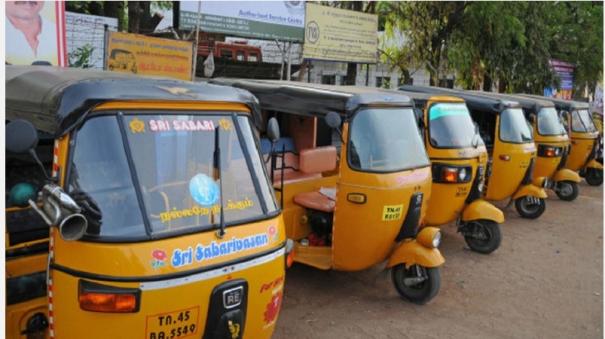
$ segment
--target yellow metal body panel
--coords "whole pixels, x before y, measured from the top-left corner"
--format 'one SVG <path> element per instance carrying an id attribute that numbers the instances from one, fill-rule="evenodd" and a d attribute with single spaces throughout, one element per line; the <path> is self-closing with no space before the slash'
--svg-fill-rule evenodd
<path id="1" fill-rule="evenodd" d="M 466 183 L 447 184 L 443 183 L 432 183 L 431 190 L 431 197 L 428 203 L 428 207 L 425 219 L 426 224 L 435 226 L 448 223 L 457 219 L 460 214 L 467 208 L 466 201 L 476 177 L 478 167 L 481 163 L 481 157 L 488 157 L 485 148 L 448 150 L 437 149 L 427 146 L 432 163 L 447 164 L 457 166 L 470 166 L 472 169 L 472 176 L 470 181 Z M 465 152 L 463 157 L 460 152 Z M 451 154 L 443 154 L 447 152 Z"/>
<path id="2" fill-rule="evenodd" d="M 324 270 L 328 270 L 332 268 L 332 247 L 328 246 L 304 246 L 297 242 L 294 248 L 294 261 L 307 265 L 320 269 Z"/>
<path id="3" fill-rule="evenodd" d="M 227 228 L 227 236 L 222 240 L 216 239 L 214 230 L 172 238 L 136 243 L 98 243 L 78 241 L 66 242 L 55 232 L 51 232 L 51 239 L 54 243 L 54 255 L 53 264 L 61 269 L 51 268 L 55 336 L 59 338 L 118 338 L 149 337 L 148 331 L 155 315 L 187 309 L 195 309 L 196 317 L 183 325 L 194 325 L 196 337 L 200 337 L 205 326 L 210 294 L 215 286 L 225 281 L 244 278 L 248 283 L 248 300 L 244 332 L 245 338 L 271 338 L 281 302 L 285 270 L 285 260 L 282 251 L 274 252 L 286 242 L 283 220 L 280 216 L 271 219 Z M 78 283 L 81 278 L 76 275 L 87 276 L 86 280 L 117 287 L 134 287 L 142 289 L 140 311 L 124 314 L 81 311 L 78 301 Z M 226 242 L 235 237 L 240 239 L 255 235 L 267 235 L 267 243 L 261 246 L 201 261 L 192 260 L 192 264 L 175 267 L 169 262 L 160 267 L 152 268 L 152 255 L 153 250 L 164 250 L 168 255 L 167 261 L 175 249 L 195 250 L 197 244 L 208 245 L 215 241 L 219 247 L 222 241 Z M 246 105 L 233 103 L 163 102 L 149 100 L 145 101 L 115 102 L 102 104 L 95 110 L 138 109 L 149 109 L 250 112 Z M 28 318 L 36 312 L 48 313 L 48 298 L 38 298 L 30 301 L 8 306 L 6 316 L 8 338 L 19 338 Z M 8 277 L 16 276 L 47 269 L 48 254 L 18 258 L 7 263 L 6 272 Z M 64 185 L 69 145 L 69 135 L 59 140 L 58 162 L 60 173 L 60 183 Z M 145 284 L 136 279 L 153 277 L 166 283 L 162 288 L 143 288 Z M 218 271 L 208 275 L 192 275 L 210 266 L 217 267 Z M 168 279 L 174 274 L 191 279 L 187 282 Z M 274 253 L 262 256 L 263 261 L 246 259 L 250 256 L 258 256 L 268 252 Z M 128 277 L 134 282 L 114 282 Z M 226 265 L 232 269 L 220 271 Z"/>
<path id="4" fill-rule="evenodd" d="M 527 184 L 529 185 L 524 185 L 520 187 L 519 188 L 514 194 L 512 197 L 513 201 L 514 200 L 518 198 L 526 196 L 529 196 L 546 199 L 548 196 L 546 192 L 543 188 L 536 186 L 532 184 Z"/>
<path id="5" fill-rule="evenodd" d="M 596 160 L 594 159 L 592 160 L 590 160 L 586 166 L 586 168 L 591 168 L 601 170 L 603 170 L 603 165 Z"/>
<path id="6" fill-rule="evenodd" d="M 591 152 L 598 137 L 598 133 L 580 133 L 572 132 L 571 150 L 566 163 L 566 168 L 574 171 L 578 171 L 582 169 L 587 162 Z"/>
<path id="7" fill-rule="evenodd" d="M 337 191 L 335 212 L 333 218 L 332 241 L 331 247 L 304 247 L 299 245 L 295 248 L 294 261 L 322 269 L 333 269 L 349 271 L 363 270 L 386 260 L 391 254 L 394 248 L 395 240 L 400 231 L 412 195 L 417 192 L 422 192 L 424 196 L 421 217 L 425 214 L 430 193 L 431 177 L 429 167 L 390 173 L 372 173 L 356 171 L 349 168 L 347 160 L 347 149 L 346 144 L 341 147 L 340 164 L 338 170 L 330 176 L 317 179 L 311 179 L 285 185 L 283 211 L 287 236 L 296 240 L 306 237 L 312 230 L 306 222 L 305 209 L 294 202 L 293 197 L 297 194 L 303 192 L 317 191 L 322 187 L 335 187 Z M 362 204 L 351 202 L 346 197 L 351 193 L 365 195 L 366 201 Z M 385 216 L 387 209 L 396 205 L 397 214 Z M 343 126 L 343 139 L 347 141 L 348 123 Z"/>
<path id="8" fill-rule="evenodd" d="M 487 184 L 486 197 L 489 200 L 502 200 L 511 196 L 517 191 L 530 164 L 532 158 L 536 158 L 536 148 L 534 142 L 519 144 L 502 142 L 500 138 L 500 116 L 497 117 L 496 134 L 492 156 L 492 172 Z M 509 160 L 503 160 L 506 156 Z"/>
<path id="9" fill-rule="evenodd" d="M 194 326 L 194 337 L 202 337 L 206 322 L 209 297 L 214 287 L 229 280 L 243 279 L 248 282 L 248 295 L 245 325 L 243 332 L 245 338 L 270 338 L 274 328 L 283 293 L 285 263 L 284 258 L 280 256 L 268 262 L 239 271 L 231 272 L 227 271 L 217 276 L 172 287 L 153 289 L 143 289 L 144 283 L 119 283 L 85 279 L 94 282 L 111 286 L 142 289 L 140 309 L 137 313 L 104 313 L 81 311 L 78 302 L 78 278 L 59 271 L 53 273 L 55 286 L 53 292 L 58 305 L 54 308 L 55 319 L 55 333 L 58 338 L 151 338 L 151 332 L 155 332 L 155 337 L 159 338 L 158 327 L 169 338 L 172 329 Z M 157 315 L 176 312 L 191 310 L 191 320 L 159 326 Z"/>
<path id="10" fill-rule="evenodd" d="M 557 171 L 553 179 L 558 182 L 561 181 L 570 181 L 578 183 L 582 180 L 581 179 L 578 173 L 573 171 L 569 169 L 562 169 L 558 171 Z"/>
<path id="11" fill-rule="evenodd" d="M 562 156 L 554 157 L 549 157 L 537 156 L 535 164 L 534 171 L 532 178 L 537 178 L 541 177 L 552 178 L 555 174 L 560 163 Z M 570 145 L 569 137 L 567 135 L 549 136 L 540 135 L 537 130 L 535 123 L 534 124 L 534 131 L 536 148 L 540 145 L 559 147 L 566 148 Z"/>
<path id="12" fill-rule="evenodd" d="M 462 216 L 462 220 L 466 222 L 469 221 L 482 219 L 486 220 L 490 220 L 499 223 L 503 223 L 505 219 L 502 211 L 495 206 L 488 202 L 482 199 L 479 199 L 474 201 L 465 208 Z"/>
<path id="13" fill-rule="evenodd" d="M 476 177 L 478 167 L 487 163 L 487 149 L 482 145 L 475 148 L 441 148 L 433 147 L 430 142 L 428 133 L 425 133 L 424 139 L 427 151 L 432 163 L 439 163 L 458 166 L 470 166 L 472 170 L 471 180 L 466 183 L 447 184 L 433 182 L 431 188 L 431 197 L 428 203 L 428 207 L 425 219 L 426 225 L 436 226 L 445 224 L 456 220 L 459 216 L 466 208 L 466 200 Z M 443 102 L 455 102 L 464 103 L 463 99 L 447 96 L 431 96 L 427 102 L 424 111 L 424 125 L 429 126 L 428 111 L 432 104 Z"/>
<path id="14" fill-rule="evenodd" d="M 26 329 L 29 318 L 38 313 L 41 313 L 48 317 L 48 305 L 46 296 L 21 303 L 6 306 L 5 315 L 6 322 L 5 327 L 6 338 L 15 339 L 26 339 L 27 335 L 22 335 L 21 332 Z"/>
<path id="15" fill-rule="evenodd" d="M 426 201 L 430 200 L 431 173 L 429 167 L 392 173 L 373 173 L 361 172 L 350 169 L 347 162 L 347 145 L 343 143 L 340 165 L 339 179 L 337 185 L 337 205 L 334 213 L 332 246 L 333 268 L 346 271 L 363 270 L 383 261 L 390 256 L 396 238 L 401 229 L 409 204 L 412 195 L 417 192 L 422 192 L 424 198 L 421 211 L 421 220 L 423 220 L 427 207 Z M 389 206 L 396 206 L 401 207 L 398 216 L 389 220 L 384 220 L 385 209 Z M 351 193 L 363 194 L 368 198 L 364 204 L 358 204 L 348 201 L 346 196 Z M 348 124 L 343 127 L 343 139 L 348 141 Z"/>
<path id="16" fill-rule="evenodd" d="M 440 266 L 444 264 L 445 260 L 438 249 L 428 248 L 420 244 L 415 240 L 408 240 L 399 244 L 390 257 L 386 266 L 389 268 L 399 264 L 405 264 L 407 268 L 416 264 L 430 268 Z"/>

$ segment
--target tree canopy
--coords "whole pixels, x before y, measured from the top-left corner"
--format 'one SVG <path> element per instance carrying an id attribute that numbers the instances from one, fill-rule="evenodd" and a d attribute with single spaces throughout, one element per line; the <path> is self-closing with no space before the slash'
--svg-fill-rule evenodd
<path id="1" fill-rule="evenodd" d="M 586 86 L 592 91 L 598 81 L 602 81 L 603 63 L 603 6 L 601 2 L 393 2 L 383 1 L 378 7 L 378 13 L 384 14 L 386 34 L 392 36 L 399 32 L 403 33 L 405 44 L 382 51 L 384 58 L 404 73 L 405 68 L 422 65 L 431 76 L 431 83 L 436 84 L 443 75 L 449 72 L 455 72 L 458 84 L 468 89 L 489 89 L 497 83 L 499 92 L 524 92 L 541 93 L 545 86 L 559 86 L 559 81 L 548 64 L 551 59 L 561 60 L 575 65 L 574 81 L 576 86 L 575 93 L 581 93 Z"/>

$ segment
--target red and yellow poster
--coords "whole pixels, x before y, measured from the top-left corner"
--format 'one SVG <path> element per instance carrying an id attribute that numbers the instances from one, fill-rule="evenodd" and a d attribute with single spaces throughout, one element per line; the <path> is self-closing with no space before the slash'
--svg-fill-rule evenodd
<path id="1" fill-rule="evenodd" d="M 192 68 L 193 46 L 192 42 L 149 37 L 141 35 L 117 32 L 108 32 L 107 41 L 105 68 L 111 71 L 168 77 L 184 80 L 192 80 Z"/>

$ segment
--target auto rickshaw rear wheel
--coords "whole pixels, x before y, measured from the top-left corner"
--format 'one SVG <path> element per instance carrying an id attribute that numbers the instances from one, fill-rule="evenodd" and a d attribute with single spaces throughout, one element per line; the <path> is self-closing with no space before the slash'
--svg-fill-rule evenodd
<path id="1" fill-rule="evenodd" d="M 585 175 L 585 179 L 588 184 L 592 186 L 598 186 L 602 185 L 603 181 L 603 170 L 598 169 L 594 168 L 588 168 Z"/>
<path id="2" fill-rule="evenodd" d="M 392 280 L 396 290 L 402 298 L 411 302 L 418 304 L 425 304 L 431 300 L 435 296 L 436 296 L 440 288 L 440 273 L 438 267 L 433 268 L 429 268 L 418 265 L 412 265 L 408 269 L 404 263 L 393 267 L 391 271 Z"/>
<path id="3" fill-rule="evenodd" d="M 465 240 L 470 249 L 476 252 L 484 254 L 488 254 L 496 250 L 500 246 L 501 238 L 500 225 L 494 221 L 481 219 L 468 222 L 464 227 L 464 232 L 463 232 Z"/>
<path id="4" fill-rule="evenodd" d="M 545 199 L 531 196 L 524 196 L 515 200 L 515 207 L 520 216 L 527 219 L 535 219 L 539 217 L 544 213 L 546 206 Z"/>
<path id="5" fill-rule="evenodd" d="M 561 181 L 556 183 L 555 192 L 560 199 L 566 201 L 572 201 L 576 199 L 579 193 L 578 184 L 572 181 Z"/>

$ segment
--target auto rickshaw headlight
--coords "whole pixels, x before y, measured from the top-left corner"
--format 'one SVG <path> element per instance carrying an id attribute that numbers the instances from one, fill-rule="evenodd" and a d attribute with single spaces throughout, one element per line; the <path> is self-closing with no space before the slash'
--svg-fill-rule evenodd
<path id="1" fill-rule="evenodd" d="M 444 164 L 433 164 L 432 168 L 433 176 L 433 181 L 439 183 L 466 183 L 471 181 L 472 171 L 470 166 L 452 166 Z"/>
<path id="2" fill-rule="evenodd" d="M 458 173 L 458 180 L 459 182 L 463 182 L 466 178 L 467 174 L 467 172 L 466 168 L 461 168 Z"/>
<path id="3" fill-rule="evenodd" d="M 439 229 L 435 227 L 424 227 L 418 234 L 416 239 L 419 243 L 425 247 L 430 248 L 436 248 L 440 245 L 441 237 L 441 233 Z"/>
<path id="4" fill-rule="evenodd" d="M 545 157 L 558 157 L 562 155 L 562 151 L 564 150 L 560 147 L 545 145 L 538 145 L 538 156 Z"/>

